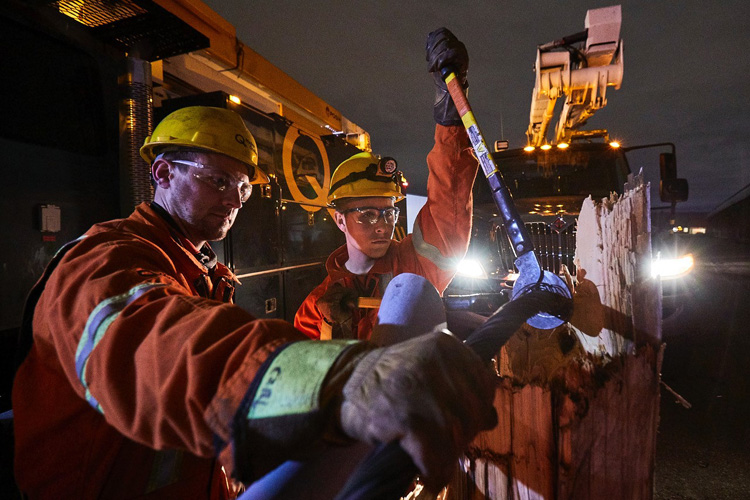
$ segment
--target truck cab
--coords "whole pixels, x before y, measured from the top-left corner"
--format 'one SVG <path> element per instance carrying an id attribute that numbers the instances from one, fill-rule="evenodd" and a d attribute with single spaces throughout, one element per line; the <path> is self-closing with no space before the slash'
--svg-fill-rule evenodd
<path id="1" fill-rule="evenodd" d="M 575 257 L 577 221 L 584 200 L 589 197 L 597 201 L 624 193 L 632 174 L 627 155 L 628 150 L 669 145 L 657 144 L 626 148 L 608 138 L 605 132 L 599 132 L 582 141 L 573 141 L 564 147 L 536 148 L 521 148 L 494 152 L 493 158 L 512 196 L 514 204 L 531 236 L 537 258 L 543 270 L 561 274 L 564 266 L 571 275 L 576 275 Z M 456 276 L 444 293 L 445 306 L 452 311 L 468 311 L 487 316 L 510 299 L 510 292 L 517 277 L 514 254 L 505 228 L 487 183 L 476 181 L 473 192 L 474 204 L 472 237 L 466 257 L 459 265 Z M 678 299 L 674 294 L 676 280 L 690 271 L 689 260 L 684 252 L 675 252 L 670 233 L 652 240 L 654 256 L 652 272 L 664 282 L 665 300 L 672 305 Z M 687 180 L 674 178 L 675 172 L 661 168 L 660 196 L 662 201 L 675 203 L 687 198 Z M 661 153 L 660 165 L 674 161 L 674 153 Z M 675 309 L 671 305 L 665 313 Z"/>
<path id="2" fill-rule="evenodd" d="M 559 274 L 564 264 L 574 275 L 576 220 L 583 202 L 589 195 L 596 199 L 607 198 L 612 193 L 622 194 L 631 171 L 622 148 L 603 141 L 572 142 L 568 147 L 526 150 L 522 148 L 495 152 L 493 158 L 512 196 L 513 201 L 531 236 L 536 254 L 543 269 Z M 491 313 L 508 300 L 517 274 L 514 264 L 515 257 L 487 182 L 477 181 L 474 188 L 474 207 L 472 239 L 465 259 L 460 265 L 457 275 L 444 294 L 447 307 L 452 310 L 463 309 L 485 315 Z"/>

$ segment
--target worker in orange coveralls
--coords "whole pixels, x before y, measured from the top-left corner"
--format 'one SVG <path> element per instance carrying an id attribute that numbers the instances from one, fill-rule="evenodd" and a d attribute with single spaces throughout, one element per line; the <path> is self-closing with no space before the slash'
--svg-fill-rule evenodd
<path id="1" fill-rule="evenodd" d="M 369 339 L 377 320 L 378 308 L 357 308 L 359 297 L 382 297 L 389 281 L 400 273 L 413 273 L 427 278 L 441 294 L 453 278 L 457 264 L 465 255 L 471 234 L 472 190 L 477 171 L 477 164 L 459 115 L 438 71 L 445 67 L 452 67 L 465 88 L 467 84 L 468 55 L 464 45 L 448 29 L 442 28 L 428 35 L 426 51 L 429 71 L 433 73 L 437 87 L 434 117 L 436 121 L 435 144 L 427 159 L 428 169 L 427 202 L 416 217 L 413 232 L 399 242 L 392 239 L 399 211 L 394 204 L 404 198 L 394 160 L 387 158 L 379 158 L 369 153 L 359 153 L 339 165 L 332 176 L 328 199 L 335 209 L 335 222 L 346 238 L 346 244 L 333 252 L 326 262 L 328 277 L 310 293 L 297 312 L 294 325 L 312 339 L 347 338 Z"/>
<path id="2" fill-rule="evenodd" d="M 128 218 L 96 224 L 85 235 L 61 248 L 30 295 L 22 329 L 24 358 L 13 383 L 16 483 L 28 498 L 227 498 L 236 493 L 228 484 L 227 475 L 238 484 L 249 484 L 287 460 L 309 457 L 322 445 L 397 441 L 410 456 L 426 481 L 437 487 L 447 483 L 458 455 L 478 431 L 495 426 L 492 376 L 476 355 L 449 334 L 434 332 L 384 349 L 362 341 L 312 341 L 282 320 L 259 320 L 232 303 L 236 277 L 217 260 L 207 242 L 224 238 L 255 184 L 269 180 L 258 167 L 256 143 L 241 118 L 230 110 L 189 106 L 167 116 L 147 139 L 140 153 L 150 164 L 155 188 L 154 202 L 140 204 Z"/>

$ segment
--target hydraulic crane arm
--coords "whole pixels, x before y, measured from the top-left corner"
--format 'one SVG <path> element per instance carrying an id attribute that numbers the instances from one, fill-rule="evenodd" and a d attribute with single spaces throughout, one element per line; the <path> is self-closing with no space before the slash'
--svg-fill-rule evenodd
<path id="1" fill-rule="evenodd" d="M 549 124 L 554 116 L 556 101 L 563 96 L 567 96 L 556 127 L 554 143 L 569 142 L 577 129 L 581 126 L 598 110 L 606 106 L 606 91 L 608 86 L 620 87 L 623 75 L 623 53 L 622 42 L 619 38 L 621 21 L 621 7 L 617 6 L 588 10 L 585 20 L 585 31 L 539 46 L 537 50 L 535 86 L 533 90 L 529 125 L 527 135 L 529 145 L 537 147 L 545 144 Z"/>

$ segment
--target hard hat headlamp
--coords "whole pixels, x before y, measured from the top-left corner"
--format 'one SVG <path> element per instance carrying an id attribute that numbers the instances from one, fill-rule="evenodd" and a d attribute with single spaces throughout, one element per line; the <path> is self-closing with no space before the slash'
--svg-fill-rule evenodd
<path id="1" fill-rule="evenodd" d="M 394 183 L 400 186 L 403 179 L 403 173 L 397 170 L 397 163 L 395 159 L 391 157 L 384 157 L 379 159 L 378 163 L 372 163 L 365 168 L 365 170 L 352 172 L 332 185 L 329 192 L 332 193 L 342 186 L 348 184 L 365 179 L 373 182 Z"/>

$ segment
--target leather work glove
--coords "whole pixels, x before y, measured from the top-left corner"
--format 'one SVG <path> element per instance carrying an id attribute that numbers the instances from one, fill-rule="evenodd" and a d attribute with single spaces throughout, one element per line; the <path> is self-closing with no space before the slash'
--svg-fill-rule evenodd
<path id="1" fill-rule="evenodd" d="M 428 63 L 428 70 L 433 76 L 436 87 L 435 101 L 433 111 L 435 121 L 442 125 L 461 125 L 462 121 L 455 106 L 440 72 L 444 68 L 449 67 L 454 71 L 465 92 L 468 87 L 467 75 L 469 60 L 468 53 L 463 43 L 458 40 L 447 28 L 441 28 L 430 33 L 427 38 L 426 45 L 426 59 Z"/>
<path id="2" fill-rule="evenodd" d="M 324 317 L 326 322 L 332 327 L 332 338 L 352 338 L 352 312 L 357 306 L 358 294 L 355 290 L 345 287 L 339 283 L 333 283 L 318 300 L 316 303 L 317 308 Z"/>
<path id="3" fill-rule="evenodd" d="M 479 431 L 490 429 L 497 425 L 497 415 L 493 405 L 494 379 L 485 363 L 451 334 L 445 331 L 438 331 L 364 354 L 359 360 L 343 389 L 343 401 L 340 412 L 340 421 L 343 431 L 350 437 L 370 443 L 397 441 L 421 472 L 426 487 L 437 490 L 449 481 L 456 468 L 456 462 L 460 454 Z"/>

